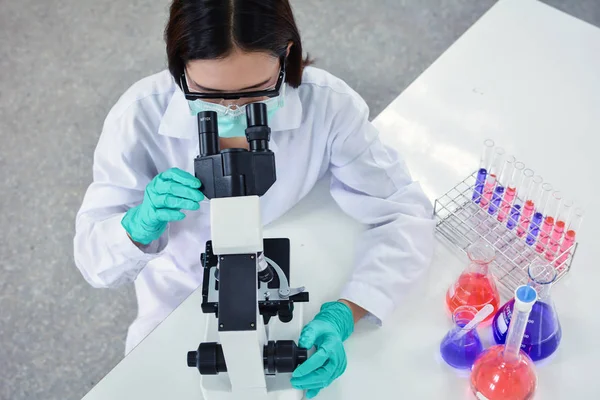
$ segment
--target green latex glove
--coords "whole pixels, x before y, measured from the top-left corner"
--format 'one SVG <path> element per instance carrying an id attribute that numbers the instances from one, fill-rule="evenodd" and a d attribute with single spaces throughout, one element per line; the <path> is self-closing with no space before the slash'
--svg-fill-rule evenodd
<path id="1" fill-rule="evenodd" d="M 199 210 L 199 202 L 204 199 L 204 195 L 198 190 L 201 185 L 200 181 L 189 173 L 177 168 L 172 168 L 156 176 L 146 187 L 143 201 L 140 205 L 128 210 L 121 221 L 122 225 L 132 239 L 136 242 L 146 245 L 160 237 L 167 227 L 168 222 L 182 220 L 186 215 L 179 210 Z"/>
<path id="2" fill-rule="evenodd" d="M 348 306 L 339 302 L 330 302 L 324 304 L 314 319 L 303 328 L 299 341 L 299 347 L 310 349 L 316 345 L 317 351 L 304 362 L 296 368 L 292 375 L 291 384 L 295 389 L 307 390 L 306 396 L 310 399 L 315 397 L 321 390 L 329 385 L 345 371 L 347 363 L 343 343 L 352 333 L 354 328 L 353 314 Z"/>

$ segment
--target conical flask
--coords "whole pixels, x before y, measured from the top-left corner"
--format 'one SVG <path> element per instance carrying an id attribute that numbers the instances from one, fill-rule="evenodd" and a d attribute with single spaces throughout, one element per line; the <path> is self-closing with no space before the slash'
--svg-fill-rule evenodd
<path id="1" fill-rule="evenodd" d="M 483 352 L 473 365 L 470 380 L 471 388 L 477 399 L 486 400 L 529 400 L 533 398 L 537 385 L 537 376 L 533 362 L 529 356 L 520 349 L 530 313 L 537 297 L 536 291 L 530 286 L 522 285 L 515 292 L 516 299 L 512 323 L 510 325 L 505 345 L 495 345 Z"/>
<path id="2" fill-rule="evenodd" d="M 494 308 L 494 312 L 500 307 L 500 296 L 494 278 L 489 272 L 489 266 L 495 257 L 495 251 L 491 245 L 484 241 L 480 240 L 472 244 L 466 251 L 470 261 L 468 266 L 461 274 L 455 283 L 450 286 L 446 295 L 446 300 L 447 306 L 451 314 L 454 314 L 456 308 L 463 306 L 469 306 L 473 307 L 478 311 L 482 309 L 486 304 L 491 304 Z M 492 319 L 494 314 L 490 314 L 484 321 L 488 321 Z"/>
<path id="3" fill-rule="evenodd" d="M 555 352 L 560 343 L 562 335 L 561 327 L 555 307 L 550 294 L 551 285 L 556 280 L 557 272 L 550 262 L 540 259 L 533 260 L 528 268 L 529 278 L 528 285 L 534 288 L 538 294 L 538 298 L 530 314 L 521 349 L 529 355 L 533 361 L 538 361 L 546 358 Z M 492 327 L 496 343 L 500 344 L 505 343 L 507 332 L 512 316 L 515 302 L 514 298 L 502 306 L 494 317 Z"/>
<path id="4" fill-rule="evenodd" d="M 453 327 L 444 337 L 440 345 L 440 352 L 442 357 L 450 366 L 460 369 L 469 369 L 483 350 L 483 346 L 477 331 L 477 325 L 470 327 L 468 326 L 478 312 L 473 307 L 467 306 L 461 306 L 456 309 L 453 315 Z"/>

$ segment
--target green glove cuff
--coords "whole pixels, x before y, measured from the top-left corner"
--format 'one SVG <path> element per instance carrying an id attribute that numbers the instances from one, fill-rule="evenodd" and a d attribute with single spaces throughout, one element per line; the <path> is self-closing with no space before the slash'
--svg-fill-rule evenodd
<path id="1" fill-rule="evenodd" d="M 319 320 L 331 323 L 335 327 L 343 342 L 353 333 L 354 327 L 354 318 L 351 309 L 346 304 L 336 301 L 333 302 L 328 302 L 323 304 L 319 313 L 315 316 L 314 320 Z"/>

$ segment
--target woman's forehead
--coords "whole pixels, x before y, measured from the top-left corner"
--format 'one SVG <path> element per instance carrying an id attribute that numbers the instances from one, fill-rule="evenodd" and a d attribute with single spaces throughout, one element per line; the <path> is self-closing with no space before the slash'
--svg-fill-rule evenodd
<path id="1" fill-rule="evenodd" d="M 194 82 L 204 88 L 222 91 L 234 91 L 255 86 L 261 83 L 272 80 L 279 68 L 279 63 L 277 58 L 270 54 L 262 52 L 246 53 L 237 51 L 222 59 L 202 60 L 194 60 L 187 63 L 186 68 L 186 72 L 190 81 Z"/>

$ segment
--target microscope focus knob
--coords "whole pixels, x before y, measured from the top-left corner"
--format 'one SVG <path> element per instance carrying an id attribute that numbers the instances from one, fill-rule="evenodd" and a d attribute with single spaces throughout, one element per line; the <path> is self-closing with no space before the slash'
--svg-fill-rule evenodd
<path id="1" fill-rule="evenodd" d="M 198 359 L 197 361 L 198 356 L 198 352 L 196 351 L 189 351 L 187 354 L 187 363 L 188 367 L 197 367 Z"/>
<path id="2" fill-rule="evenodd" d="M 201 343 L 197 351 L 189 351 L 187 354 L 187 366 L 193 368 L 198 368 L 201 375 L 216 375 L 221 372 L 227 372 L 227 369 L 223 353 L 222 346 L 217 343 L 212 342 L 208 343 Z"/>
<path id="3" fill-rule="evenodd" d="M 294 371 L 296 367 L 307 360 L 307 349 L 299 348 L 293 340 L 281 340 L 279 341 L 269 341 L 267 345 L 264 346 L 263 357 L 264 368 L 268 374 L 272 375 L 276 373 L 290 373 Z"/>

